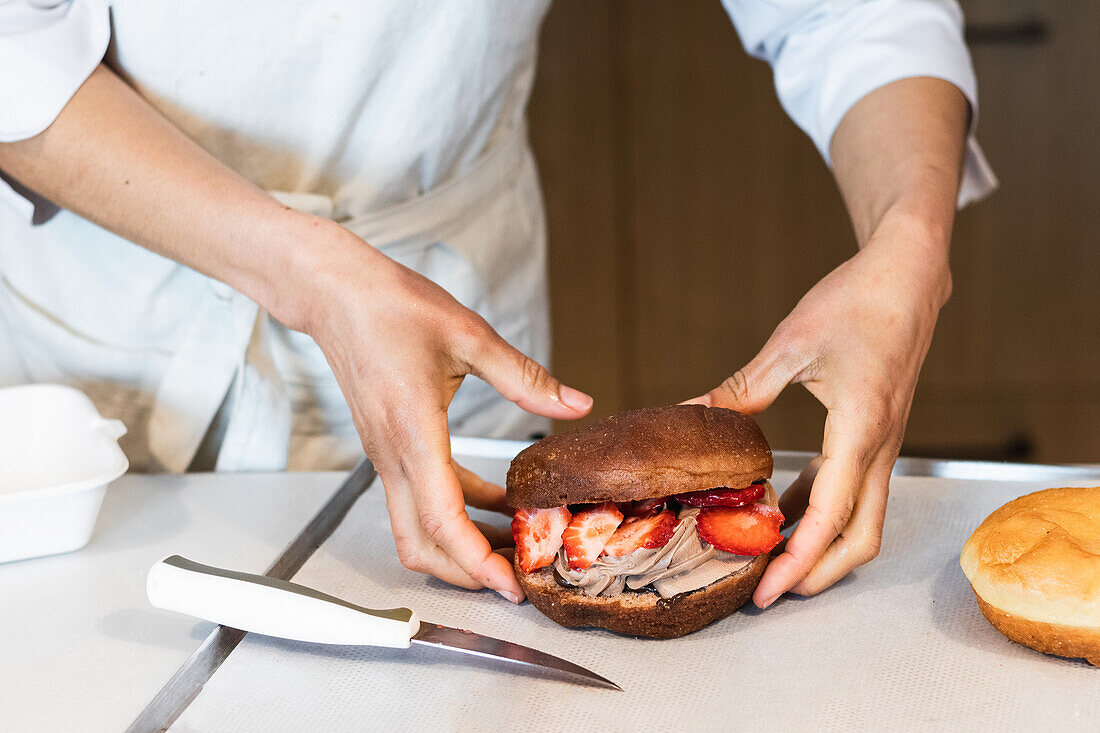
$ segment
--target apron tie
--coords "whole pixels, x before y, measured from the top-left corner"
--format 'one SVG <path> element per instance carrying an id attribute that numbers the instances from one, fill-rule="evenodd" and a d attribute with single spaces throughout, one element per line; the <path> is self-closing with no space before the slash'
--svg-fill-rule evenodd
<path id="1" fill-rule="evenodd" d="M 259 309 L 255 303 L 221 283 L 212 280 L 210 292 L 200 300 L 197 314 L 171 361 L 157 390 L 149 420 L 148 435 L 150 453 L 164 470 L 182 473 L 188 466 L 237 373 L 239 363 L 249 343 Z"/>

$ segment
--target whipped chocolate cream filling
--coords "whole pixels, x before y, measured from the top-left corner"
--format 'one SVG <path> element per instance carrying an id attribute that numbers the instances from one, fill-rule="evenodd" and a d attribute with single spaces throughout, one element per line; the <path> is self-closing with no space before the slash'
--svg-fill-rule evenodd
<path id="1" fill-rule="evenodd" d="M 580 588 L 589 596 L 614 597 L 625 589 L 638 590 L 650 586 L 664 598 L 702 588 L 721 579 L 743 571 L 753 562 L 753 557 L 740 556 L 717 549 L 704 542 L 698 535 L 696 518 L 701 509 L 685 506 L 678 513 L 679 522 L 671 539 L 663 547 L 639 550 L 622 557 L 601 557 L 586 570 L 573 570 L 569 568 L 564 547 L 559 552 L 554 567 L 558 576 L 568 585 Z"/>

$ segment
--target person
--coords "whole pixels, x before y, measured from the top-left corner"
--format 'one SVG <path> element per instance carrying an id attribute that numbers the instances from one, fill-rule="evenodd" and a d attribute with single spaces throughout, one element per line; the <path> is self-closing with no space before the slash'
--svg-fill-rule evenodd
<path id="1" fill-rule="evenodd" d="M 123 419 L 132 431 L 125 448 L 137 470 L 323 469 L 349 466 L 365 450 L 383 479 L 397 552 L 405 566 L 467 588 L 490 587 L 515 603 L 524 598 L 509 563 L 469 518 L 465 506 L 501 508 L 503 492 L 452 461 L 449 433 L 518 438 L 590 412 L 592 398 L 555 380 L 542 365 L 549 356 L 544 215 L 524 121 L 546 0 L 219 3 L 106 0 L 0 0 L 0 168 L 6 205 L 0 218 L 0 384 L 55 380 L 89 392 L 103 414 Z M 866 2 L 725 0 L 746 50 L 772 63 L 780 100 L 832 167 L 854 225 L 859 251 L 810 290 L 751 362 L 697 401 L 752 412 L 763 410 L 787 384 L 802 382 L 828 409 L 821 459 L 790 495 L 808 495 L 808 507 L 785 552 L 772 562 L 753 599 L 764 607 L 785 591 L 813 594 L 876 555 L 891 472 L 937 313 L 951 291 L 948 251 L 955 206 L 984 194 L 994 182 L 973 139 L 976 83 L 961 32 L 962 16 L 952 0 L 877 0 Z"/>

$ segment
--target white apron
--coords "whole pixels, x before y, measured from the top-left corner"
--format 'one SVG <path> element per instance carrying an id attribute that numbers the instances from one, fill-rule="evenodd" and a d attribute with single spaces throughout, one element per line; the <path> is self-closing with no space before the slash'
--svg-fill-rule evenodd
<path id="1" fill-rule="evenodd" d="M 115 3 L 113 63 L 142 93 L 202 145 L 290 206 L 334 219 L 399 262 L 433 279 L 485 318 L 513 345 L 544 364 L 549 356 L 544 217 L 533 160 L 527 146 L 522 114 L 533 74 L 535 37 L 546 3 L 403 4 L 399 3 L 319 3 L 300 13 L 298 2 L 264 3 L 230 11 L 216 3 L 196 3 L 190 15 L 173 2 Z M 46 381 L 70 383 L 88 392 L 104 415 L 124 420 L 131 432 L 123 445 L 137 470 L 258 470 L 343 468 L 363 454 L 347 406 L 323 356 L 309 337 L 284 328 L 231 288 L 111 235 L 66 211 L 34 228 L 10 212 L 0 211 L 0 384 Z M 455 434 L 519 438 L 548 428 L 548 423 L 513 406 L 472 376 L 462 385 L 449 410 Z M 241 34 L 271 41 L 276 64 L 290 63 L 284 77 L 258 85 L 250 81 L 265 70 L 261 50 L 241 41 Z M 195 57 L 196 38 L 210 29 L 203 8 L 220 15 L 218 30 L 225 42 L 203 38 L 219 55 L 215 60 Z M 321 94 L 304 107 L 297 99 L 326 79 L 337 102 L 326 115 Z M 389 55 L 347 75 L 349 60 L 388 50 Z M 316 29 L 336 13 L 338 34 Z M 254 28 L 257 8 L 269 17 L 261 33 Z M 499 79 L 486 72 L 486 63 L 495 59 Z M 305 16 L 296 26 L 285 21 L 296 13 Z M 245 97 L 236 111 L 225 100 Z M 206 89 L 207 75 L 223 77 Z M 295 63 L 307 69 L 291 79 Z"/>

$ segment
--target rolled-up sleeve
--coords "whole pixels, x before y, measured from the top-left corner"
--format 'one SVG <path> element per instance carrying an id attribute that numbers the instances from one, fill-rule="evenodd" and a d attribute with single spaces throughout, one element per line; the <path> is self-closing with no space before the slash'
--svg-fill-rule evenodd
<path id="1" fill-rule="evenodd" d="M 832 136 L 845 114 L 865 95 L 891 82 L 910 77 L 933 77 L 945 80 L 958 87 L 971 104 L 972 116 L 965 167 L 958 199 L 959 207 L 986 196 L 998 183 L 974 137 L 978 108 L 977 83 L 963 35 L 962 14 L 954 0 L 722 0 L 748 52 L 772 64 L 778 99 L 791 118 L 809 135 L 827 163 L 831 163 L 829 149 Z"/>
<path id="2" fill-rule="evenodd" d="M 110 36 L 108 9 L 106 0 L 0 0 L 0 142 L 11 142 L 33 137 L 48 127 L 103 58 Z M 33 205 L 0 179 L 0 198 L 29 219 L 33 212 Z"/>

